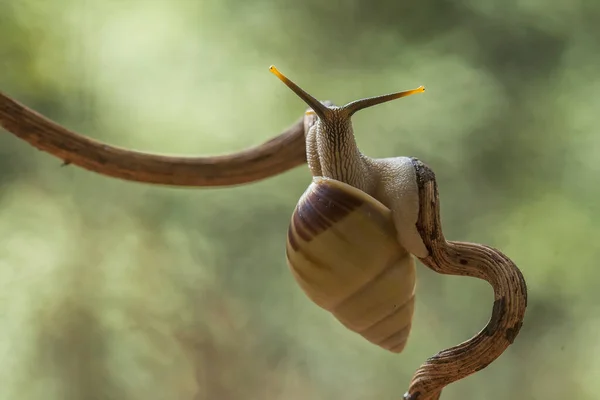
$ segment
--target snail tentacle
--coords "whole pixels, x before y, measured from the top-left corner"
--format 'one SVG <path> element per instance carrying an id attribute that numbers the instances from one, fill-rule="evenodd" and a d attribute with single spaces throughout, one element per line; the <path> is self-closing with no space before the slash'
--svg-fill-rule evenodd
<path id="1" fill-rule="evenodd" d="M 458 345 L 442 351 L 425 361 L 413 376 L 408 392 L 404 396 L 404 400 L 438 400 L 445 386 L 483 369 L 500 356 L 515 339 L 521 327 L 527 304 L 527 287 L 521 271 L 508 257 L 498 250 L 485 245 L 445 240 L 441 227 L 438 190 L 433 171 L 419 160 L 413 159 L 419 190 L 419 199 L 420 207 L 417 227 L 429 252 L 428 256 L 419 260 L 437 273 L 451 275 L 468 276 L 486 280 L 493 287 L 495 299 L 491 317 L 487 325 L 477 335 Z"/>

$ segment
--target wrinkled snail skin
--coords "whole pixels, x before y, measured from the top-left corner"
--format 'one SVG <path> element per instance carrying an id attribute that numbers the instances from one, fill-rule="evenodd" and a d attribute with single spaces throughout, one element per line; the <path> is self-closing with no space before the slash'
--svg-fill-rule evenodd
<path id="1" fill-rule="evenodd" d="M 370 168 L 377 174 L 376 179 L 377 184 L 373 196 L 380 201 L 392 211 L 392 218 L 394 222 L 398 242 L 412 254 L 419 258 L 425 258 L 429 253 L 417 228 L 419 205 L 419 196 L 416 172 L 411 157 L 400 157 L 377 159 L 365 157 L 368 163 L 374 165 Z"/>
<path id="2" fill-rule="evenodd" d="M 414 295 L 416 280 L 415 261 L 411 254 L 397 242 L 395 226 L 391 211 L 376 199 L 357 189 L 340 181 L 316 176 L 312 183 L 301 197 L 294 211 L 288 232 L 287 249 L 288 264 L 296 281 L 311 300 L 324 309 L 332 313 L 343 325 L 376 345 L 395 353 L 400 353 L 404 348 L 410 332 L 414 308 Z"/>
<path id="3" fill-rule="evenodd" d="M 397 232 L 397 240 L 412 254 L 418 257 L 426 257 L 428 252 L 416 227 L 419 205 L 417 184 L 415 171 L 410 157 L 397 157 L 377 159 L 369 157 L 359 152 L 353 140 L 352 125 L 348 124 L 347 128 L 352 139 L 351 147 L 355 148 L 359 160 L 349 169 L 360 170 L 353 173 L 353 182 L 345 182 L 361 190 L 382 203 L 393 212 L 392 216 Z M 316 137 L 325 135 L 323 126 L 314 113 L 308 113 L 305 117 L 304 124 L 306 132 L 306 144 L 307 162 L 313 176 L 324 176 L 322 165 L 324 160 L 321 150 Z"/>

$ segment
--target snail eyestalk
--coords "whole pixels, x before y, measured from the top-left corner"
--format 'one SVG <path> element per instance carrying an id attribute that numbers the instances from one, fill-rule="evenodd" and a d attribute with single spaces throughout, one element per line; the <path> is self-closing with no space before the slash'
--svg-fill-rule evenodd
<path id="1" fill-rule="evenodd" d="M 322 104 L 322 103 L 306 92 L 280 72 L 275 66 L 270 66 L 269 70 L 281 80 L 285 84 L 301 98 L 307 104 L 308 104 L 321 119 L 326 119 L 330 112 L 329 108 Z"/>
<path id="2" fill-rule="evenodd" d="M 424 86 L 419 86 L 418 88 L 414 89 L 390 94 L 361 99 L 351 102 L 343 106 L 342 109 L 347 111 L 349 116 L 351 116 L 358 111 L 363 109 L 393 100 L 400 98 L 409 96 L 415 94 L 424 92 L 425 90 Z"/>

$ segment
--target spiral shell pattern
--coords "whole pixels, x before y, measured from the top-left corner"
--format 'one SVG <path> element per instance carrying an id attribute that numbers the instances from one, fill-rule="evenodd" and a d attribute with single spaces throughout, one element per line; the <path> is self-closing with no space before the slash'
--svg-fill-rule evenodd
<path id="1" fill-rule="evenodd" d="M 287 261 L 294 277 L 307 296 L 319 306 L 333 314 L 343 325 L 376 345 L 395 353 L 400 353 L 404 348 L 410 332 L 414 308 L 414 294 L 416 282 L 415 260 L 397 241 L 395 229 L 389 209 L 369 195 L 340 181 L 320 177 L 316 177 L 300 199 L 294 211 L 289 228 L 287 242 Z"/>

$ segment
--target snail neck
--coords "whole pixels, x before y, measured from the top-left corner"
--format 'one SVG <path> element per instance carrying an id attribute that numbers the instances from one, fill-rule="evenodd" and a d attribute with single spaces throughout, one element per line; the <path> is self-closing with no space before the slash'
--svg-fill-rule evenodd
<path id="1" fill-rule="evenodd" d="M 368 158 L 361 153 L 357 146 L 353 132 L 351 121 L 347 118 L 334 119 L 325 121 L 315 118 L 314 124 L 308 130 L 306 139 L 308 164 L 313 176 L 321 176 L 343 182 L 367 193 L 374 192 L 374 181 Z"/>

